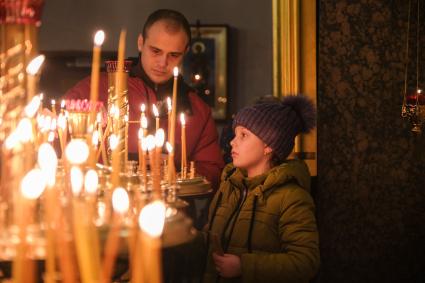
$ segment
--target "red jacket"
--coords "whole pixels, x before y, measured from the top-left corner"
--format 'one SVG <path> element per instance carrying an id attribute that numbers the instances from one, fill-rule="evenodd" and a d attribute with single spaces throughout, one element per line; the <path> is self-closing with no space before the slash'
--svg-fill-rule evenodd
<path id="1" fill-rule="evenodd" d="M 197 173 L 204 176 L 211 182 L 214 189 L 218 188 L 220 174 L 224 164 L 218 142 L 218 136 L 214 121 L 211 115 L 211 109 L 194 91 L 184 84 L 183 80 L 179 78 L 179 89 L 177 103 L 177 114 L 184 110 L 187 113 L 186 118 L 186 131 L 187 157 L 188 163 L 194 160 Z M 157 103 L 157 93 L 160 88 L 171 90 L 171 83 L 167 83 L 162 86 L 154 86 L 150 80 L 146 77 L 140 67 L 137 65 L 128 80 L 129 119 L 132 121 L 136 121 L 140 120 L 140 108 L 142 103 L 145 103 L 147 109 L 146 113 L 150 126 L 154 126 L 155 120 L 151 114 L 152 103 Z M 66 99 L 89 99 L 90 87 L 90 77 L 87 77 L 78 83 L 65 94 Z M 177 115 L 175 138 L 175 158 L 176 170 L 179 171 L 181 160 L 181 129 L 179 121 L 179 115 Z M 130 154 L 137 154 L 138 150 L 137 145 L 139 124 L 130 124 L 128 141 Z M 99 100 L 104 102 L 105 107 L 107 104 L 107 97 L 108 80 L 106 72 L 100 75 L 99 96 Z M 160 127 L 167 131 L 168 125 L 167 115 L 163 115 L 160 120 Z M 186 109 L 182 104 L 187 103 Z M 183 94 L 180 90 L 186 90 Z M 157 92 L 152 89 L 157 88 Z"/>

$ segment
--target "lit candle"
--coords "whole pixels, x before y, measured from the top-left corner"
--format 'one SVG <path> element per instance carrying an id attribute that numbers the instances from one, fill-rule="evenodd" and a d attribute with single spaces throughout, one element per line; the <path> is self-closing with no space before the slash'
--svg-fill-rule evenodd
<path id="1" fill-rule="evenodd" d="M 170 137 L 171 123 L 172 107 L 172 102 L 170 97 L 167 97 L 166 102 L 167 100 L 167 107 L 168 113 L 167 111 L 168 117 L 168 123 L 167 134 L 168 132 L 167 140 L 170 141 Z"/>
<path id="2" fill-rule="evenodd" d="M 72 208 L 73 218 L 73 224 L 75 236 L 75 241 L 77 253 L 77 257 L 79 265 L 81 278 L 83 283 L 94 282 L 98 282 L 100 276 L 99 263 L 96 259 L 95 250 L 92 241 L 92 236 L 90 236 L 90 226 L 92 225 L 89 218 L 88 219 L 86 202 L 80 198 L 84 181 L 84 177 L 80 168 L 76 166 L 72 166 L 70 173 L 71 181 L 71 186 L 74 197 L 72 198 L 73 210 Z"/>
<path id="3" fill-rule="evenodd" d="M 176 105 L 177 95 L 178 73 L 178 67 L 174 67 L 173 72 L 174 76 L 173 89 L 172 104 L 171 119 L 169 133 L 169 142 L 171 146 L 172 147 L 174 151 L 175 145 L 175 137 L 176 115 Z M 168 163 L 169 176 L 175 176 L 175 169 L 174 158 L 169 158 Z M 174 179 L 176 178 L 171 178 Z"/>
<path id="4" fill-rule="evenodd" d="M 140 118 L 142 121 L 143 117 L 145 117 L 145 113 L 146 107 L 144 103 L 142 103 L 141 106 L 141 116 Z"/>
<path id="5" fill-rule="evenodd" d="M 92 63 L 91 77 L 90 86 L 90 100 L 92 107 L 91 114 L 90 123 L 94 123 L 96 112 L 95 105 L 98 100 L 99 88 L 99 75 L 101 56 L 101 46 L 103 43 L 105 38 L 105 34 L 103 30 L 96 31 L 94 38 L 93 54 Z"/>
<path id="6" fill-rule="evenodd" d="M 54 148 L 49 143 L 44 143 L 39 147 L 38 154 L 38 163 L 42 171 L 46 178 L 47 187 L 44 200 L 44 204 L 46 213 L 46 242 L 47 240 L 46 249 L 46 282 L 54 282 L 55 274 L 55 232 L 54 227 L 56 226 L 55 219 L 58 209 L 57 205 L 58 201 L 56 193 L 57 190 L 54 189 L 56 173 L 58 161 Z"/>
<path id="7" fill-rule="evenodd" d="M 142 170 L 142 145 L 143 133 L 143 129 L 140 127 L 138 131 L 138 158 L 139 172 L 143 171 Z"/>
<path id="8" fill-rule="evenodd" d="M 62 110 L 58 117 L 57 123 L 58 133 L 60 144 L 62 157 L 64 155 L 65 149 L 65 145 L 64 134 L 66 130 L 66 124 L 67 124 L 65 115 Z"/>
<path id="9" fill-rule="evenodd" d="M 155 130 L 158 131 L 159 127 L 159 112 L 157 107 L 154 103 L 152 106 L 153 113 L 155 117 L 156 125 L 156 126 Z"/>
<path id="10" fill-rule="evenodd" d="M 37 79 L 38 81 L 37 73 L 39 72 L 40 68 L 43 63 L 45 59 L 45 55 L 40 55 L 31 60 L 26 69 L 27 75 L 28 73 L 27 80 L 27 101 L 31 101 L 32 97 L 36 96 L 37 90 Z"/>
<path id="11" fill-rule="evenodd" d="M 52 99 L 51 102 L 51 109 L 54 115 L 58 114 L 56 112 L 56 103 L 55 99 Z"/>
<path id="12" fill-rule="evenodd" d="M 87 160 L 89 155 L 89 148 L 85 140 L 81 139 L 72 139 L 65 149 L 65 155 L 70 164 L 75 165 L 80 165 L 84 164 Z"/>
<path id="13" fill-rule="evenodd" d="M 21 181 L 21 185 L 20 187 L 22 199 L 20 199 L 19 204 L 16 208 L 19 213 L 19 235 L 20 241 L 16 251 L 17 253 L 13 260 L 12 270 L 13 276 L 13 282 L 34 282 L 33 273 L 26 273 L 25 268 L 32 268 L 30 265 L 34 263 L 26 257 L 28 247 L 26 237 L 27 226 L 33 222 L 35 213 L 36 201 L 42 194 L 46 186 L 46 179 L 41 169 L 33 169 L 25 175 Z"/>
<path id="14" fill-rule="evenodd" d="M 141 126 L 143 130 L 143 136 L 146 137 L 147 135 L 148 121 L 146 117 L 142 117 L 141 122 Z"/>
<path id="15" fill-rule="evenodd" d="M 181 113 L 180 117 L 181 125 L 181 175 L 182 179 L 186 179 L 187 166 L 187 162 L 186 143 L 186 124 L 185 117 L 184 113 Z"/>
<path id="16" fill-rule="evenodd" d="M 144 137 L 143 138 L 141 141 L 142 159 L 142 169 L 143 183 L 145 187 L 145 190 L 147 190 L 148 180 L 146 164 L 146 153 L 148 149 L 148 139 Z"/>
<path id="17" fill-rule="evenodd" d="M 119 247 L 120 238 L 119 234 L 122 223 L 123 217 L 127 214 L 129 207 L 129 198 L 127 193 L 124 188 L 119 187 L 114 190 L 112 197 L 112 204 L 114 212 L 112 223 L 107 237 L 104 255 L 104 259 L 102 269 L 102 278 L 101 282 L 110 282 L 114 270 L 114 266 Z"/>
<path id="18" fill-rule="evenodd" d="M 153 184 L 154 194 L 158 197 L 160 197 L 161 193 L 161 189 L 160 185 L 161 179 L 161 169 L 160 171 L 161 165 L 161 156 L 163 144 L 164 144 L 165 134 L 164 130 L 161 128 L 156 132 L 155 137 L 155 147 L 156 145 L 155 156 L 156 160 L 155 161 L 155 174 L 156 180 Z"/>
<path id="19" fill-rule="evenodd" d="M 166 146 L 168 153 L 168 182 L 170 185 L 175 183 L 175 174 L 174 161 L 173 163 L 174 157 L 174 153 L 173 148 L 169 142 L 168 143 L 167 141 Z M 171 169 L 170 166 L 173 166 Z"/>
<path id="20" fill-rule="evenodd" d="M 146 138 L 146 145 L 149 156 L 150 173 L 152 182 L 152 185 L 155 186 L 155 184 L 153 183 L 157 182 L 157 179 L 155 175 L 156 172 L 155 167 L 156 167 L 155 162 L 155 137 L 152 135 L 148 135 Z"/>
<path id="21" fill-rule="evenodd" d="M 138 243 L 141 250 L 136 254 L 141 257 L 136 258 L 133 271 L 134 273 L 132 282 L 142 282 L 157 283 L 162 282 L 161 251 L 161 244 L 160 237 L 163 231 L 164 226 L 166 209 L 165 204 L 161 201 L 157 200 L 145 206 L 141 211 L 139 217 L 139 224 L 141 231 Z M 145 277 L 146 281 L 143 281 L 143 277 Z"/>

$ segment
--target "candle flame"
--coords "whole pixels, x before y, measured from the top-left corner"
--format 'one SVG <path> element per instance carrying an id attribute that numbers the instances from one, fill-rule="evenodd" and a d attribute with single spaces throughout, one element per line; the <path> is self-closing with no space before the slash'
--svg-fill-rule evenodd
<path id="1" fill-rule="evenodd" d="M 154 116 L 157 118 L 159 116 L 159 112 L 157 107 L 154 103 L 152 106 Z"/>
<path id="2" fill-rule="evenodd" d="M 185 126 L 186 124 L 185 118 L 185 114 L 183 113 L 180 114 L 180 119 L 182 126 Z"/>
<path id="3" fill-rule="evenodd" d="M 125 115 L 124 118 L 125 122 L 127 123 L 129 120 L 128 115 Z"/>
<path id="4" fill-rule="evenodd" d="M 162 233 L 164 226 L 166 209 L 165 204 L 161 201 L 157 200 L 145 206 L 141 211 L 139 217 L 139 225 L 142 231 L 143 231 L 152 237 L 159 237 Z"/>
<path id="5" fill-rule="evenodd" d="M 97 146 L 99 143 L 99 138 L 100 140 L 99 133 L 96 129 L 93 133 L 92 138 L 92 145 Z"/>
<path id="6" fill-rule="evenodd" d="M 33 138 L 32 124 L 30 119 L 28 118 L 23 118 L 18 124 L 16 131 L 18 135 L 20 141 L 24 143 L 27 142 L 31 141 Z"/>
<path id="7" fill-rule="evenodd" d="M 172 153 L 173 152 L 173 148 L 171 144 L 168 142 L 166 142 L 166 148 L 168 152 L 168 153 Z"/>
<path id="8" fill-rule="evenodd" d="M 72 164 L 78 165 L 84 163 L 87 159 L 89 155 L 89 148 L 87 144 L 84 140 L 80 139 L 72 139 L 68 144 L 65 149 L 65 155 L 68 161 Z"/>
<path id="9" fill-rule="evenodd" d="M 177 77 L 179 73 L 179 70 L 177 66 L 173 68 L 173 71 L 174 77 Z"/>
<path id="10" fill-rule="evenodd" d="M 51 131 L 50 130 L 48 137 L 48 142 L 53 143 L 53 142 L 55 138 L 55 133 Z"/>
<path id="11" fill-rule="evenodd" d="M 118 135 L 112 134 L 109 139 L 110 146 L 111 150 L 115 150 L 117 147 L 119 142 L 119 138 L 116 136 Z"/>
<path id="12" fill-rule="evenodd" d="M 141 111 L 142 113 L 145 112 L 146 107 L 144 103 L 142 103 L 141 106 Z"/>
<path id="13" fill-rule="evenodd" d="M 105 34 L 103 30 L 98 30 L 95 35 L 94 38 L 94 44 L 97 46 L 101 46 L 103 43 L 105 38 Z"/>
<path id="14" fill-rule="evenodd" d="M 38 110 L 41 104 L 41 101 L 39 96 L 34 96 L 30 102 L 25 108 L 24 110 L 27 117 L 31 118 L 34 117 Z"/>
<path id="15" fill-rule="evenodd" d="M 56 103 L 55 99 L 52 99 L 51 101 L 51 105 L 54 106 L 55 106 Z"/>
<path id="16" fill-rule="evenodd" d="M 101 113 L 97 113 L 96 120 L 98 124 L 99 122 L 99 125 L 102 121 L 102 114 Z"/>
<path id="17" fill-rule="evenodd" d="M 155 141 L 156 147 L 162 147 L 164 143 L 165 137 L 165 133 L 163 129 L 162 128 L 158 129 L 158 130 L 155 135 Z"/>
<path id="18" fill-rule="evenodd" d="M 64 109 L 65 107 L 65 102 L 66 104 L 65 100 L 62 99 L 61 102 L 61 109 Z"/>
<path id="19" fill-rule="evenodd" d="M 78 196 L 80 194 L 83 184 L 83 174 L 80 168 L 75 166 L 74 165 L 71 169 L 70 173 L 71 183 L 72 193 L 73 191 L 74 196 Z"/>
<path id="20" fill-rule="evenodd" d="M 97 190 L 98 184 L 98 175 L 96 171 L 92 169 L 91 169 L 87 171 L 85 175 L 84 182 L 85 191 L 90 194 L 95 194 Z"/>
<path id="21" fill-rule="evenodd" d="M 20 187 L 22 195 L 26 198 L 35 200 L 36 199 L 42 194 L 45 188 L 46 184 L 45 176 L 41 170 L 37 168 L 35 168 L 28 172 L 23 178 L 21 182 L 21 187 Z"/>
<path id="22" fill-rule="evenodd" d="M 26 69 L 26 70 L 28 74 L 33 76 L 36 75 L 39 70 L 45 59 L 45 57 L 44 55 L 40 55 L 31 60 Z"/>
<path id="23" fill-rule="evenodd" d="M 168 112 L 171 112 L 172 110 L 172 101 L 170 97 L 166 97 L 168 98 L 165 100 L 167 100 L 167 104 Z"/>
<path id="24" fill-rule="evenodd" d="M 155 137 L 152 135 L 148 135 L 146 138 L 146 149 L 149 151 L 153 150 L 155 147 Z"/>
<path id="25" fill-rule="evenodd" d="M 37 160 L 40 168 L 45 175 L 47 180 L 47 186 L 52 187 L 55 183 L 56 172 L 58 163 L 58 159 L 55 151 L 52 145 L 48 143 L 44 143 L 39 147 Z"/>
<path id="26" fill-rule="evenodd" d="M 147 129 L 148 125 L 148 121 L 146 117 L 145 116 L 141 118 L 141 125 L 143 129 Z"/>
<path id="27" fill-rule="evenodd" d="M 112 197 L 112 203 L 114 211 L 120 214 L 124 214 L 128 211 L 129 207 L 129 197 L 127 192 L 124 188 L 120 187 L 119 187 L 114 190 Z"/>

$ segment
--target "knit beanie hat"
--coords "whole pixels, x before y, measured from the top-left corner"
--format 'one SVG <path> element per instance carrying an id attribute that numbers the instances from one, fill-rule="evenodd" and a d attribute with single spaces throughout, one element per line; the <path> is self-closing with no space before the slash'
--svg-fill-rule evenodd
<path id="1" fill-rule="evenodd" d="M 292 151 L 294 146 L 295 137 L 301 133 L 307 133 L 316 126 L 316 109 L 311 100 L 302 95 L 292 95 L 283 97 L 282 102 L 266 102 L 247 107 L 239 111 L 233 121 L 233 130 L 237 126 L 243 126 L 253 133 L 272 149 L 275 154 L 281 159 L 287 158 Z"/>

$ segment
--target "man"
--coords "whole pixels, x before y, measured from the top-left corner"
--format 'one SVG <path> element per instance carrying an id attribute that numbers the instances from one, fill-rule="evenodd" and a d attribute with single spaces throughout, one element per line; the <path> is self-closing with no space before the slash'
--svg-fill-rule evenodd
<path id="1" fill-rule="evenodd" d="M 140 120 L 140 107 L 142 103 L 146 104 L 149 113 L 153 103 L 156 103 L 161 113 L 161 127 L 167 130 L 166 98 L 172 96 L 173 76 L 173 67 L 181 65 L 184 56 L 190 45 L 191 36 L 189 23 L 181 13 L 171 10 L 162 9 L 156 11 L 149 16 L 137 41 L 139 53 L 139 57 L 131 69 L 128 81 L 129 120 Z M 177 114 L 182 112 L 186 113 L 187 151 L 187 159 L 195 162 L 196 170 L 199 174 L 205 176 L 212 184 L 213 188 L 217 188 L 221 171 L 224 165 L 217 140 L 218 136 L 214 121 L 211 115 L 211 110 L 183 80 L 179 75 L 177 102 Z M 90 78 L 86 78 L 65 94 L 67 99 L 88 98 L 90 87 Z M 137 138 L 138 125 L 132 123 L 129 128 L 129 153 L 137 153 Z M 176 168 L 180 169 L 181 151 L 180 137 L 181 131 L 180 123 L 176 123 L 175 144 L 175 158 Z M 106 104 L 108 84 L 106 74 L 102 74 L 100 79 L 99 92 L 100 100 Z M 150 119 L 152 125 L 153 118 L 151 114 Z"/>

